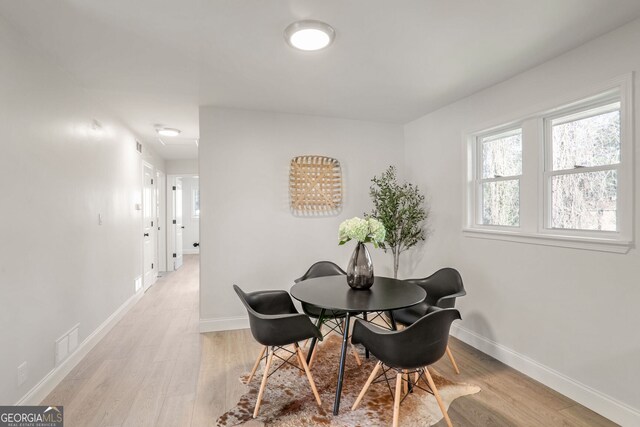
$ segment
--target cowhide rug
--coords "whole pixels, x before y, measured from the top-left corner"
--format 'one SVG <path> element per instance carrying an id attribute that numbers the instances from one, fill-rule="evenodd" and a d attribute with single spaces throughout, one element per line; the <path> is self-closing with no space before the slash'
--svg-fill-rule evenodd
<path id="1" fill-rule="evenodd" d="M 392 425 L 393 399 L 385 382 L 372 384 L 357 410 L 351 411 L 352 406 L 377 361 L 373 356 L 366 360 L 362 346 L 357 346 L 363 366 L 358 366 L 350 348 L 347 357 L 340 410 L 338 417 L 332 414 L 338 372 L 341 337 L 331 334 L 321 343 L 311 370 L 322 401 L 322 407 L 318 407 L 304 372 L 286 364 L 268 379 L 258 418 L 253 420 L 252 415 L 255 405 L 264 367 L 263 361 L 247 389 L 235 407 L 219 417 L 217 421 L 218 426 L 242 425 L 248 422 L 247 426 L 371 426 Z M 401 404 L 399 424 L 403 426 L 431 426 L 443 418 L 434 396 L 422 390 L 416 388 Z M 447 407 L 458 397 L 478 393 L 481 389 L 477 386 L 454 382 L 455 378 L 444 378 L 431 370 L 434 381 Z M 395 370 L 386 374 L 392 378 L 390 385 L 395 391 Z M 278 366 L 280 361 L 275 356 L 271 367 Z M 239 379 L 244 383 L 248 377 L 247 373 Z M 289 360 L 297 365 L 297 361 L 293 358 Z M 421 382 L 424 388 L 429 388 Z"/>

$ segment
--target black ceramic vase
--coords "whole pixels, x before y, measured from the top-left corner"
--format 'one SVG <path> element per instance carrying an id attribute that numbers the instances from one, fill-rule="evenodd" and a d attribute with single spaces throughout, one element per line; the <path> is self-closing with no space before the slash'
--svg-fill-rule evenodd
<path id="1" fill-rule="evenodd" d="M 351 288 L 361 290 L 369 289 L 374 284 L 374 271 L 371 257 L 364 243 L 360 242 L 359 241 L 352 255 L 347 268 L 347 283 Z"/>

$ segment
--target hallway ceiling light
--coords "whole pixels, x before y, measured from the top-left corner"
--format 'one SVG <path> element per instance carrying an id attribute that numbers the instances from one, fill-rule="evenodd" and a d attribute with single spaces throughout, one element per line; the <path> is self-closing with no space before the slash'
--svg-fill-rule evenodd
<path id="1" fill-rule="evenodd" d="M 285 39 L 289 45 L 295 48 L 306 51 L 313 51 L 322 49 L 330 45 L 335 37 L 335 30 L 329 25 L 321 21 L 309 20 L 304 20 L 292 23 L 286 28 L 284 33 Z"/>
<path id="2" fill-rule="evenodd" d="M 179 129 L 171 128 L 163 127 L 165 128 L 161 128 L 157 129 L 157 133 L 160 135 L 170 137 L 178 136 L 181 132 Z"/>

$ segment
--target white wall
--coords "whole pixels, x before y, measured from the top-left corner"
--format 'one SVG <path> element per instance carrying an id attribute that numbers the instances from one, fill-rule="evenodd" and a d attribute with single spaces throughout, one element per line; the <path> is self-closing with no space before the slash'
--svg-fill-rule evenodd
<path id="1" fill-rule="evenodd" d="M 166 173 L 170 175 L 191 174 L 198 174 L 198 159 L 172 159 L 165 162 Z"/>
<path id="2" fill-rule="evenodd" d="M 247 290 L 268 289 L 289 289 L 294 279 L 302 275 L 312 263 L 321 260 L 332 260 L 345 268 L 354 245 L 337 246 L 337 232 L 339 223 L 348 217 L 361 216 L 371 208 L 368 192 L 371 178 L 392 164 L 399 164 L 403 161 L 402 126 L 309 116 L 204 107 L 200 111 L 200 137 L 201 239 L 201 329 L 224 329 L 246 325 L 240 319 L 247 315 L 232 288 L 234 283 Z M 344 207 L 340 215 L 320 218 L 294 217 L 289 210 L 288 187 L 289 162 L 293 157 L 306 154 L 325 155 L 338 159 L 342 167 L 344 191 Z M 376 274 L 391 274 L 391 255 L 371 248 Z"/>
<path id="3" fill-rule="evenodd" d="M 640 425 L 640 337 L 638 330 L 640 323 L 640 252 L 634 248 L 626 255 L 471 238 L 462 235 L 463 211 L 463 133 L 490 125 L 497 125 L 530 113 L 540 106 L 550 107 L 612 77 L 640 69 L 640 20 L 635 22 L 512 79 L 467 98 L 406 125 L 406 163 L 410 176 L 430 194 L 432 205 L 434 234 L 415 270 L 404 275 L 424 276 L 443 266 L 453 266 L 461 270 L 469 295 L 458 302 L 463 318 L 460 336 L 516 365 L 572 397 L 624 425 Z M 635 129 L 640 129 L 640 81 L 636 73 Z M 640 182 L 636 173 L 636 228 L 639 223 Z M 636 165 L 640 164 L 638 150 L 636 146 Z"/>
<path id="4" fill-rule="evenodd" d="M 45 60 L 46 56 L 25 44 L 17 32 L 0 19 L 0 123 L 2 130 L 0 168 L 4 192 L 0 204 L 0 404 L 14 404 L 54 369 L 54 341 L 79 322 L 79 340 L 83 341 L 112 314 L 134 295 L 134 279 L 142 274 L 142 238 L 141 213 L 133 208 L 139 202 L 142 178 L 141 157 L 135 150 L 134 135 L 94 102 L 58 68 Z M 28 362 L 28 380 L 23 386 L 17 386 L 17 366 L 24 361 Z M 102 130 L 91 129 L 93 118 L 102 123 Z M 161 160 L 150 154 L 147 159 L 162 167 Z M 98 214 L 102 214 L 103 224 L 98 226 Z"/>
<path id="5" fill-rule="evenodd" d="M 187 253 L 196 254 L 200 252 L 198 247 L 194 248 L 193 243 L 195 242 L 199 242 L 199 217 L 194 217 L 193 204 L 193 190 L 199 188 L 199 178 L 195 177 L 182 177 L 183 203 L 183 226 L 185 227 L 183 231 L 183 253 Z"/>

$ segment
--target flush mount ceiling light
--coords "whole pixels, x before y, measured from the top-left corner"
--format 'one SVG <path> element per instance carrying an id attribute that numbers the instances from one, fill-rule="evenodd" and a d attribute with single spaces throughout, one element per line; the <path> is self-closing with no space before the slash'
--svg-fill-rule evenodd
<path id="1" fill-rule="evenodd" d="M 165 128 L 158 128 L 157 131 L 158 134 L 163 136 L 172 137 L 177 136 L 182 132 L 178 129 L 172 128 L 163 127 Z"/>
<path id="2" fill-rule="evenodd" d="M 313 51 L 323 49 L 331 44 L 335 36 L 335 30 L 329 25 L 321 21 L 309 20 L 304 20 L 292 23 L 285 29 L 284 33 L 285 39 L 289 45 L 297 49 L 308 51 Z"/>

